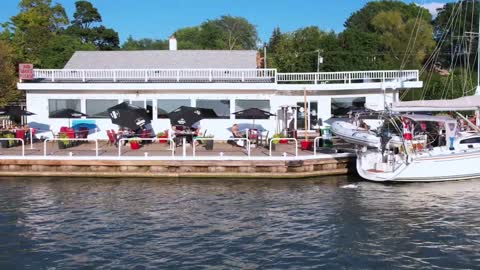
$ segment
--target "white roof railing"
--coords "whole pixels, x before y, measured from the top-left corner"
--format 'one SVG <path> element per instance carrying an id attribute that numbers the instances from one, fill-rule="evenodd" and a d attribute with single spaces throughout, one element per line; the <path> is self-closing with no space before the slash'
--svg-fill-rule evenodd
<path id="1" fill-rule="evenodd" d="M 418 70 L 389 70 L 367 71 L 326 72 L 308 73 L 279 73 L 274 69 L 34 69 L 34 82 L 68 82 L 91 83 L 118 83 L 137 83 L 141 82 L 148 83 L 265 83 L 286 84 L 290 83 L 311 84 L 326 84 L 337 83 L 346 84 L 376 82 L 397 81 L 397 82 L 408 81 L 419 81 L 419 74 Z"/>

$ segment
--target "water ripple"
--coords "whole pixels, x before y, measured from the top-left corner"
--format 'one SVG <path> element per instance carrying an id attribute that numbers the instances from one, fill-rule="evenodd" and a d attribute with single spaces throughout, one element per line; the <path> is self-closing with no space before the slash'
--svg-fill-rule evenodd
<path id="1" fill-rule="evenodd" d="M 151 269 L 330 269 L 342 268 L 369 269 L 375 268 L 386 269 L 476 269 L 480 262 L 479 250 L 480 246 L 480 180 L 444 183 L 395 185 L 355 182 L 345 177 L 341 178 L 286 181 L 255 181 L 161 180 L 75 179 L 0 179 L 0 269 L 76 269 L 80 268 Z"/>

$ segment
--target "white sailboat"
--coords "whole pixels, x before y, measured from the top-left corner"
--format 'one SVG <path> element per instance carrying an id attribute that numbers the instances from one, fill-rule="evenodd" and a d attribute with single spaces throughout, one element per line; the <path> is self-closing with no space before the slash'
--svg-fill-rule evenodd
<path id="1" fill-rule="evenodd" d="M 475 95 L 448 100 L 424 100 L 393 103 L 392 108 L 387 108 L 386 119 L 382 128 L 379 132 L 380 147 L 360 143 L 357 152 L 357 171 L 361 177 L 368 180 L 381 182 L 390 181 L 400 182 L 443 181 L 480 178 L 480 130 L 478 126 L 480 122 L 480 61 L 477 61 L 477 86 Z M 459 113 L 456 118 L 449 116 L 439 116 L 412 114 L 419 112 L 458 112 L 460 111 L 475 111 L 475 119 L 471 121 Z M 478 45 L 478 55 L 480 55 L 480 45 Z M 410 114 L 399 114 L 406 111 Z"/>
<path id="2" fill-rule="evenodd" d="M 399 115 L 388 119 L 382 132 L 382 148 L 372 148 L 360 147 L 357 153 L 357 171 L 362 178 L 372 181 L 383 182 L 387 181 L 406 182 L 429 181 L 442 181 L 466 179 L 480 177 L 480 133 L 476 131 L 460 131 L 456 119 L 445 116 L 415 115 Z"/>

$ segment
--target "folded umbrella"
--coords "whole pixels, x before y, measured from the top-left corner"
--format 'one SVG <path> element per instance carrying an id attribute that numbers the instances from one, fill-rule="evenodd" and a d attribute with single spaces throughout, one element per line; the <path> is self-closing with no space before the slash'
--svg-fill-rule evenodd
<path id="1" fill-rule="evenodd" d="M 109 115 L 112 121 L 112 123 L 120 126 L 129 128 L 135 131 L 150 123 L 152 118 L 149 116 L 147 111 L 143 108 L 138 107 L 127 103 L 128 102 L 124 102 L 107 109 Z"/>
<path id="2" fill-rule="evenodd" d="M 172 125 L 179 125 L 191 127 L 197 122 L 203 119 L 210 118 L 219 118 L 213 109 L 190 107 L 186 106 L 182 106 L 167 114 L 170 120 Z"/>

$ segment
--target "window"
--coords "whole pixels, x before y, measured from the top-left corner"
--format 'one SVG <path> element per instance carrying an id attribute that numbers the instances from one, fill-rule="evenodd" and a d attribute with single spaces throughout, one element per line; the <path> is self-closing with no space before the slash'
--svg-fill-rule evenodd
<path id="1" fill-rule="evenodd" d="M 350 97 L 348 98 L 332 98 L 331 101 L 331 114 L 335 117 L 343 116 L 347 115 L 348 112 L 352 110 L 358 110 L 365 109 L 366 98 L 364 97 Z"/>
<path id="2" fill-rule="evenodd" d="M 460 144 L 469 144 L 480 143 L 480 137 L 473 137 L 471 138 L 465 139 L 461 141 L 460 140 Z"/>
<path id="3" fill-rule="evenodd" d="M 157 117 L 160 118 L 168 118 L 167 114 L 181 106 L 191 106 L 191 103 L 189 99 L 161 99 L 157 100 Z"/>
<path id="4" fill-rule="evenodd" d="M 196 103 L 196 107 L 203 108 L 213 109 L 219 118 L 224 119 L 229 119 L 230 117 L 230 101 L 228 100 L 203 100 L 199 99 Z"/>
<path id="5" fill-rule="evenodd" d="M 86 102 L 86 114 L 91 118 L 109 118 L 108 114 L 107 109 L 118 104 L 118 100 L 96 99 L 87 99 Z"/>
<path id="6" fill-rule="evenodd" d="M 270 101 L 268 100 L 236 100 L 235 103 L 235 112 L 251 108 L 257 108 L 265 111 L 270 112 Z M 236 115 L 236 119 L 246 119 L 241 117 L 240 117 Z"/>
<path id="7" fill-rule="evenodd" d="M 308 102 L 307 105 L 308 115 L 307 124 L 309 128 L 309 130 L 313 130 L 314 128 L 318 123 L 318 103 L 316 102 Z M 297 105 L 298 106 L 297 113 L 297 128 L 300 129 L 305 129 L 305 107 L 303 102 L 298 102 Z"/>
<path id="8" fill-rule="evenodd" d="M 50 99 L 48 100 L 49 104 L 49 115 L 50 115 L 54 112 L 64 109 L 72 109 L 76 111 L 80 111 L 81 109 L 80 103 L 80 99 Z"/>

